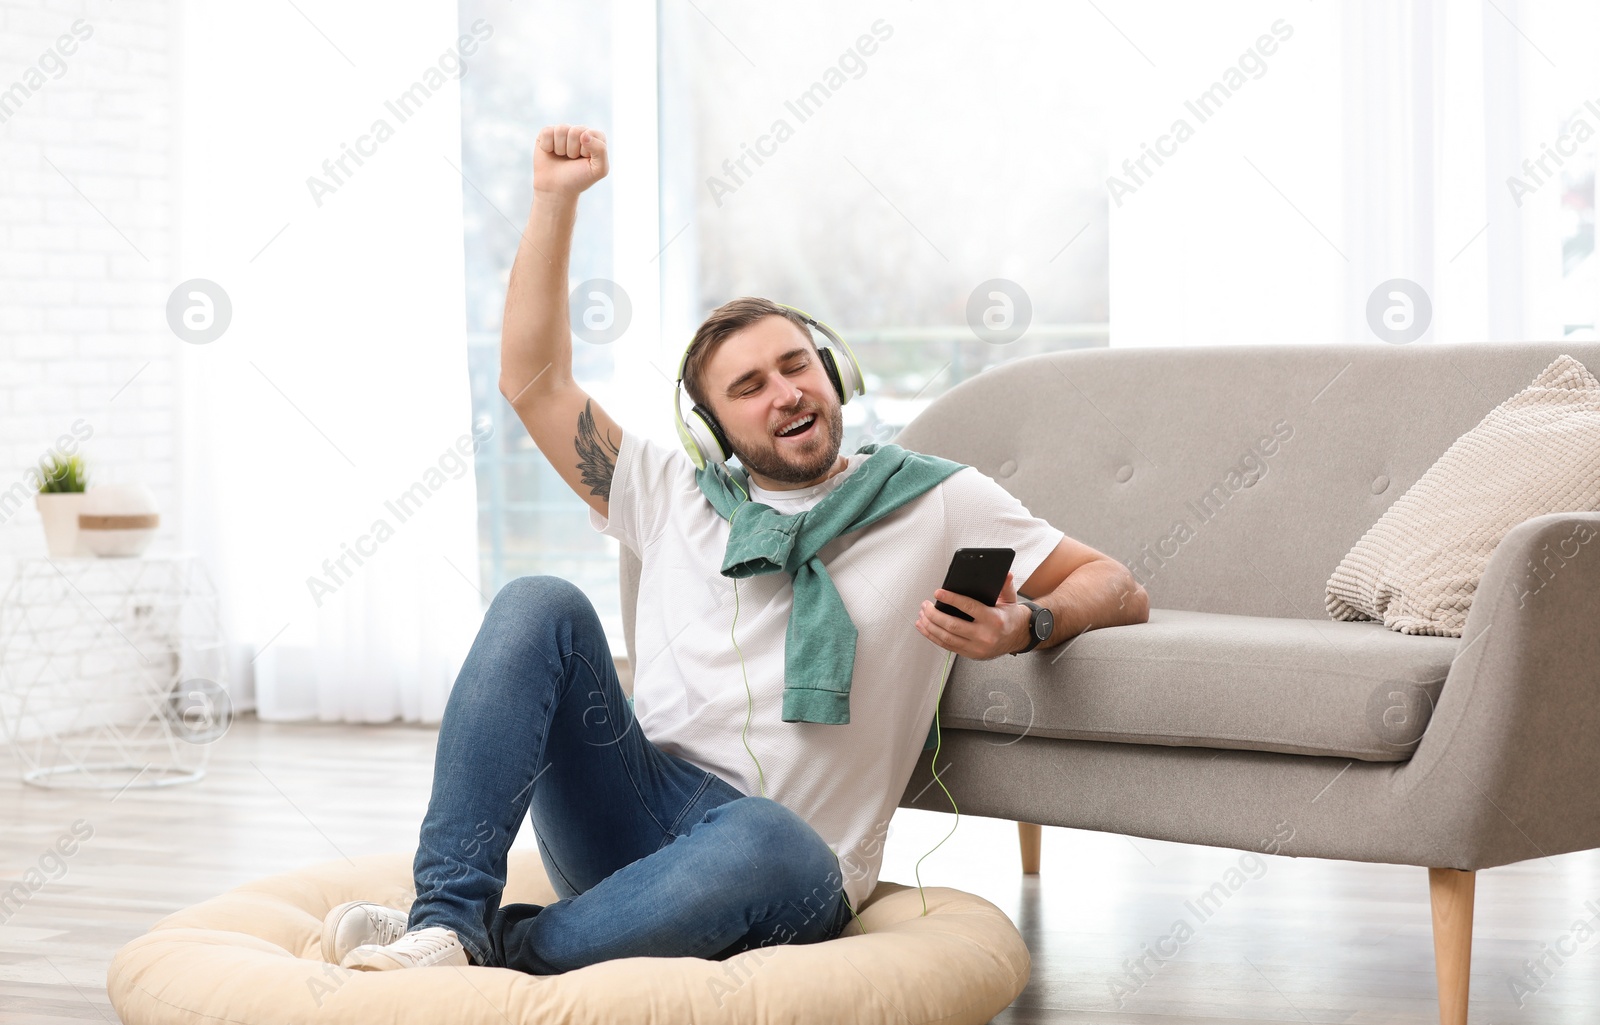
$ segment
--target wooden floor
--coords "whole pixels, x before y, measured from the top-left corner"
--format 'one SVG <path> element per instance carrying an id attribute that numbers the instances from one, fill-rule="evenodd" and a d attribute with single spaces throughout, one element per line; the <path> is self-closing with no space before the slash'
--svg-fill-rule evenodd
<path id="1" fill-rule="evenodd" d="M 1025 992 L 995 1022 L 1155 1025 L 1285 1022 L 1434 1025 L 1436 1018 L 1426 870 L 1272 857 L 1244 865 L 1246 881 L 1171 957 L 1141 980 L 1130 977 L 1124 964 L 1196 916 L 1185 905 L 1240 864 L 1241 853 L 1046 827 L 1040 876 L 1021 876 L 1014 824 L 962 815 L 956 833 L 921 864 L 923 884 L 956 886 L 990 899 L 1018 924 L 1033 954 L 1033 975 Z M 412 849 L 428 794 L 435 733 L 426 728 L 262 724 L 246 716 L 214 745 L 210 774 L 199 783 L 156 790 L 95 793 L 48 791 L 23 785 L 9 753 L 0 754 L 0 879 L 15 880 L 81 818 L 94 830 L 64 868 L 0 927 L 0 1023 L 115 1022 L 105 991 L 105 969 L 115 950 L 167 913 L 250 879 L 338 856 Z M 1600 857 L 1587 852 L 1480 872 L 1473 970 L 1473 1025 L 1594 1025 L 1600 1018 L 1600 936 L 1590 935 L 1518 1008 L 1509 983 L 1548 948 L 1567 948 L 1577 918 L 1599 927 L 1583 902 L 1600 899 Z M 953 815 L 900 810 L 890 829 L 883 878 L 914 885 L 913 866 L 956 823 Z"/>

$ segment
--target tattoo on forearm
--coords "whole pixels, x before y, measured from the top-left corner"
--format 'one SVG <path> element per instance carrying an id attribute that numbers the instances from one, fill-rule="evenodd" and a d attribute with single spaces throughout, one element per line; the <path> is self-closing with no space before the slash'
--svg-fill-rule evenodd
<path id="1" fill-rule="evenodd" d="M 609 502 L 609 494 L 619 447 L 598 429 L 591 411 L 592 400 L 588 400 L 578 419 L 578 433 L 574 439 L 575 448 L 579 456 L 578 466 L 583 484 L 591 488 L 591 494 Z"/>

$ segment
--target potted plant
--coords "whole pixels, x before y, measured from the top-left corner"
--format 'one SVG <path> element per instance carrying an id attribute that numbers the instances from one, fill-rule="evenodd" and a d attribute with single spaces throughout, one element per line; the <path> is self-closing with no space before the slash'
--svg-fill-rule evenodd
<path id="1" fill-rule="evenodd" d="M 87 476 L 82 456 L 51 453 L 47 459 L 41 460 L 37 473 L 38 493 L 35 501 L 42 520 L 49 556 L 62 557 L 85 554 L 80 547 L 78 528 L 78 515 L 87 485 Z"/>

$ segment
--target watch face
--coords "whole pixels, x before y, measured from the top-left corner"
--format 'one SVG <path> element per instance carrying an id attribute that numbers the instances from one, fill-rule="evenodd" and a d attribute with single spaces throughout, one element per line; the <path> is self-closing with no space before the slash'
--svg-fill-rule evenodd
<path id="1" fill-rule="evenodd" d="M 1053 631 L 1053 614 L 1047 609 L 1041 608 L 1035 618 L 1035 633 L 1040 641 L 1047 640 Z"/>

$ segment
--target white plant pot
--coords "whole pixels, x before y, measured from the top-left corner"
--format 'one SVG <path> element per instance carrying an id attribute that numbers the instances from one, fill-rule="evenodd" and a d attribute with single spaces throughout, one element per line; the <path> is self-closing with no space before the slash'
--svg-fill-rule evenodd
<path id="1" fill-rule="evenodd" d="M 159 514 L 153 494 L 143 484 L 114 484 L 88 488 L 78 512 L 78 528 L 79 542 L 90 554 L 106 557 L 134 557 L 140 555 L 153 539 L 159 524 Z"/>
<path id="2" fill-rule="evenodd" d="M 69 557 L 89 554 L 81 545 L 78 524 L 78 515 L 85 496 L 85 492 L 38 492 L 36 496 L 36 507 L 40 514 L 49 556 L 53 558 Z"/>

